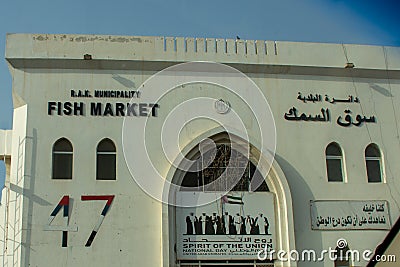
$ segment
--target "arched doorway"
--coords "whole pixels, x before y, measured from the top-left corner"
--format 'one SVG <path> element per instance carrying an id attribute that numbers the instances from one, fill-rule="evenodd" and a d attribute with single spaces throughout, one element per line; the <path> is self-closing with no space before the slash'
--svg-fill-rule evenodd
<path id="1" fill-rule="evenodd" d="M 250 145 L 250 157 L 244 157 L 241 148 L 245 149 L 248 144 L 241 139 L 236 137 L 229 139 L 225 133 L 221 133 L 210 136 L 216 144 L 212 162 L 207 163 L 208 167 L 202 168 L 196 172 L 186 172 L 175 170 L 167 176 L 173 183 L 185 186 L 185 189 L 169 197 L 184 197 L 189 193 L 193 195 L 210 193 L 217 194 L 228 189 L 224 183 L 211 183 L 227 168 L 226 162 L 230 160 L 247 161 L 244 167 L 238 172 L 233 169 L 227 175 L 234 175 L 239 172 L 241 177 L 236 177 L 237 182 L 233 188 L 219 199 L 212 210 L 206 205 L 191 211 L 187 208 L 169 206 L 163 209 L 163 252 L 164 266 L 296 266 L 295 262 L 276 260 L 276 251 L 281 250 L 289 251 L 295 248 L 294 241 L 293 215 L 290 191 L 285 176 L 275 161 L 272 166 L 269 173 L 262 169 L 270 166 L 257 148 Z M 268 250 L 272 249 L 275 254 L 263 261 L 258 260 L 254 253 L 256 244 L 243 244 L 243 250 L 232 250 L 228 252 L 219 250 L 206 250 L 207 246 L 194 246 L 195 242 L 199 244 L 205 240 L 209 242 L 208 248 L 217 244 L 225 249 L 232 248 L 232 238 L 237 242 L 247 240 L 265 242 L 263 247 L 258 246 L 258 252 L 268 245 Z M 186 154 L 187 159 L 196 159 L 200 154 L 197 141 Z M 263 179 L 258 187 L 253 187 L 252 179 Z M 234 151 L 230 148 L 233 141 L 236 145 Z M 244 251 L 240 256 L 232 255 L 232 251 L 238 254 Z M 254 248 L 252 253 L 247 253 L 249 248 Z M 269 175 L 262 176 L 263 171 Z M 187 240 L 193 241 L 190 245 Z M 212 188 L 206 186 L 212 184 Z M 254 204 L 256 200 L 260 204 Z"/>

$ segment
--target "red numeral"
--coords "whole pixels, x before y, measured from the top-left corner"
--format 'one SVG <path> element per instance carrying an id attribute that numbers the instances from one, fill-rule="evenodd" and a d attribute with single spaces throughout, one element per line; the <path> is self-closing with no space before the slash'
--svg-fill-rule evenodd
<path id="1" fill-rule="evenodd" d="M 84 201 L 104 200 L 106 200 L 107 201 L 100 215 L 100 217 L 97 223 L 91 233 L 85 245 L 86 247 L 90 247 L 95 237 L 98 232 L 101 225 L 113 201 L 114 197 L 114 195 L 104 195 L 100 196 L 96 195 L 92 195 L 90 196 L 81 196 L 81 200 Z"/>
<path id="2" fill-rule="evenodd" d="M 68 231 L 78 231 L 78 227 L 69 227 L 69 196 L 67 195 L 62 198 L 56 207 L 52 212 L 49 219 L 47 224 L 44 229 L 46 231 L 62 231 L 62 247 L 67 247 Z M 56 216 L 63 207 L 63 211 L 64 223 L 63 225 L 51 225 L 52 222 Z"/>

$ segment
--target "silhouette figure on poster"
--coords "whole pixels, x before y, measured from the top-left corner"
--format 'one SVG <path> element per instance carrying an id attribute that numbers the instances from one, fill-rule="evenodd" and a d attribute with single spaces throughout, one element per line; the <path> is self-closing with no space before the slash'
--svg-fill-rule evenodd
<path id="1" fill-rule="evenodd" d="M 270 225 L 267 218 L 265 216 L 264 218 L 264 225 L 265 233 L 266 235 L 270 235 L 269 232 L 269 227 Z"/>
<path id="2" fill-rule="evenodd" d="M 251 215 L 241 216 L 238 212 L 234 217 L 227 212 L 222 215 L 217 215 L 217 212 L 210 215 L 203 213 L 199 216 L 195 216 L 193 212 L 185 217 L 186 223 L 186 234 L 191 235 L 222 235 L 226 234 L 233 235 L 270 235 L 269 230 L 270 224 L 267 218 L 261 213 L 254 217 L 249 216 Z"/>
<path id="3" fill-rule="evenodd" d="M 193 226 L 191 221 L 190 216 L 186 216 L 186 230 L 187 228 L 186 234 L 191 235 L 189 234 L 193 234 Z"/>
<path id="4" fill-rule="evenodd" d="M 260 234 L 264 235 L 265 234 L 264 221 L 264 217 L 262 213 L 260 213 L 257 218 L 256 227 L 257 227 L 259 231 L 259 235 Z"/>
<path id="5" fill-rule="evenodd" d="M 247 234 L 246 232 L 245 217 L 241 216 L 241 222 L 240 233 L 241 235 L 245 235 Z"/>
<path id="6" fill-rule="evenodd" d="M 213 231 L 215 235 L 217 231 L 217 217 L 216 213 L 213 213 L 212 219 L 213 227 Z"/>
<path id="7" fill-rule="evenodd" d="M 232 215 L 229 215 L 229 234 L 231 235 L 235 235 L 237 234 L 235 225 L 234 224 L 234 219 Z"/>
<path id="8" fill-rule="evenodd" d="M 250 224 L 251 228 L 250 229 L 250 233 L 251 235 L 255 235 L 259 234 L 259 227 L 257 222 L 258 218 L 257 217 L 255 218 L 251 218 L 250 220 Z"/>
<path id="9" fill-rule="evenodd" d="M 235 223 L 236 233 L 240 233 L 241 226 L 242 222 L 242 218 L 238 212 L 235 217 Z"/>
<path id="10" fill-rule="evenodd" d="M 249 234 L 251 229 L 251 219 L 250 215 L 247 215 L 246 220 L 246 233 Z"/>
<path id="11" fill-rule="evenodd" d="M 201 232 L 202 234 L 206 234 L 206 213 L 202 213 L 202 219 Z"/>
<path id="12" fill-rule="evenodd" d="M 205 222 L 206 226 L 205 233 L 207 235 L 213 235 L 215 234 L 213 224 L 212 217 L 207 215 L 206 218 Z"/>
<path id="13" fill-rule="evenodd" d="M 216 226 L 217 224 L 216 233 L 217 235 L 226 234 L 224 233 L 223 222 L 221 216 L 217 216 Z"/>
<path id="14" fill-rule="evenodd" d="M 194 222 L 195 228 L 195 234 L 200 235 L 202 234 L 202 217 L 201 215 L 198 219 L 197 216 L 195 216 L 195 224 Z"/>
<path id="15" fill-rule="evenodd" d="M 223 216 L 222 217 L 222 221 L 225 235 L 226 234 L 230 233 L 229 232 L 229 219 L 228 212 L 225 212 Z"/>

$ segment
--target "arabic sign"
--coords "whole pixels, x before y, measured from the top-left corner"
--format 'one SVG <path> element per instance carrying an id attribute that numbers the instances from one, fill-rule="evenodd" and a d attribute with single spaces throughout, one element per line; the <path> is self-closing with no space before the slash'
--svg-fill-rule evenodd
<path id="1" fill-rule="evenodd" d="M 391 227 L 387 201 L 377 200 L 375 201 L 371 200 L 369 201 L 311 201 L 311 225 L 313 230 L 359 230 L 372 229 L 389 230 Z"/>
<path id="2" fill-rule="evenodd" d="M 330 120 L 330 112 L 328 108 L 324 109 L 323 107 L 321 110 L 322 116 L 318 114 L 314 116 L 310 115 L 312 114 L 307 115 L 304 113 L 302 113 L 299 117 L 297 113 L 298 110 L 294 107 L 290 109 L 289 112 L 284 114 L 284 118 L 287 120 L 292 121 L 316 121 L 329 122 Z"/>
<path id="3" fill-rule="evenodd" d="M 331 122 L 331 116 L 329 108 L 321 108 L 321 114 L 314 115 L 310 114 L 303 113 L 299 114 L 300 113 L 296 107 L 291 107 L 289 111 L 284 114 L 284 118 L 289 121 L 321 122 Z M 374 115 L 369 117 L 362 115 L 358 114 L 353 117 L 351 109 L 344 110 L 344 115 L 337 116 L 336 123 L 343 127 L 356 126 L 360 127 L 365 123 L 376 123 L 376 119 Z M 331 104 L 342 103 L 360 103 L 359 97 L 354 97 L 351 95 L 346 99 L 331 98 L 327 95 L 325 95 L 324 101 Z M 323 102 L 323 97 L 319 94 L 304 96 L 299 92 L 297 99 L 305 103 L 311 102 L 314 103 L 319 102 Z"/>
<path id="4" fill-rule="evenodd" d="M 225 196 L 221 191 L 221 197 L 218 201 L 199 207 L 177 208 L 176 212 L 177 240 L 177 257 L 181 260 L 205 260 L 207 259 L 218 260 L 246 259 L 257 260 L 258 251 L 263 250 L 270 252 L 275 249 L 275 226 L 274 197 L 273 193 L 267 192 L 231 192 Z M 185 199 L 197 199 L 203 194 L 218 194 L 220 193 L 188 192 L 179 192 L 176 197 L 185 204 Z"/>
<path id="5" fill-rule="evenodd" d="M 326 94 L 324 100 L 332 104 L 339 103 L 360 103 L 360 101 L 358 97 L 354 97 L 351 95 L 349 95 L 347 99 L 338 99 L 333 97 L 332 99 L 327 95 Z M 297 99 L 303 101 L 304 103 L 311 102 L 315 103 L 316 102 L 322 102 L 322 96 L 319 94 L 310 94 L 306 97 L 307 96 L 302 96 L 301 92 L 298 92 L 298 96 Z"/>

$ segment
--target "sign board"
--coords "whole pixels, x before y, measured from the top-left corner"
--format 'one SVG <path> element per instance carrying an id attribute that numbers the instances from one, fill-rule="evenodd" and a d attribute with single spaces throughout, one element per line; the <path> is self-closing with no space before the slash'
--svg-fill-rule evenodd
<path id="1" fill-rule="evenodd" d="M 197 207 L 177 208 L 176 213 L 177 241 L 177 258 L 180 260 L 231 260 L 246 259 L 257 260 L 258 251 L 262 250 L 271 251 L 275 249 L 275 221 L 274 194 L 269 192 L 230 192 L 225 195 L 223 193 L 187 192 L 181 192 L 177 194 L 177 201 L 184 204 L 186 199 L 190 202 L 196 199 L 201 198 L 201 194 L 220 194 L 221 198 L 209 204 Z"/>
<path id="2" fill-rule="evenodd" d="M 379 200 L 368 200 L 366 201 L 311 201 L 311 224 L 313 230 L 357 230 L 374 229 L 387 230 L 391 229 L 388 205 L 387 201 Z"/>

